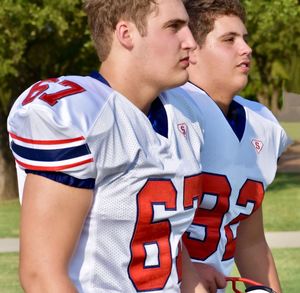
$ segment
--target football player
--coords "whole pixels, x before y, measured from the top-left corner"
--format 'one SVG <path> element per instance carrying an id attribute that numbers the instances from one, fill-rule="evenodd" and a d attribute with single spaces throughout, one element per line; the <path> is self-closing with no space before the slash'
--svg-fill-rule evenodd
<path id="1" fill-rule="evenodd" d="M 201 159 L 203 170 L 203 192 L 201 202 L 192 225 L 184 237 L 184 242 L 199 272 L 200 278 L 206 282 L 206 287 L 213 293 L 217 287 L 224 288 L 225 280 L 216 282 L 214 271 L 216 270 L 227 277 L 231 272 L 234 260 L 242 277 L 249 278 L 272 288 L 277 292 L 281 292 L 280 285 L 274 261 L 264 235 L 262 203 L 267 186 L 273 181 L 276 171 L 278 159 L 289 143 L 286 133 L 266 107 L 235 95 L 247 85 L 252 51 L 247 42 L 247 31 L 245 27 L 245 11 L 238 0 L 190 0 L 185 3 L 190 19 L 190 26 L 198 46 L 195 52 L 193 63 L 189 68 L 189 82 L 182 87 L 182 91 L 187 91 L 198 106 L 199 119 L 204 135 L 204 143 L 201 152 Z"/>
<path id="2" fill-rule="evenodd" d="M 180 112 L 175 118 L 171 109 L 162 110 L 165 116 L 161 116 L 162 103 L 157 98 L 163 90 L 183 84 L 188 80 L 189 51 L 197 46 L 188 27 L 188 16 L 181 0 L 134 1 L 130 0 L 86 0 L 85 4 L 93 39 L 101 64 L 100 71 L 90 76 L 65 76 L 39 81 L 21 94 L 11 110 L 8 120 L 11 148 L 19 168 L 22 196 L 20 246 L 20 277 L 22 286 L 26 292 L 100 292 L 104 293 L 115 292 L 180 292 L 181 272 L 181 262 L 185 271 L 194 268 L 188 256 L 181 253 L 181 236 L 191 223 L 197 206 L 199 191 L 201 187 L 199 160 L 190 149 L 193 144 L 200 149 L 199 143 L 189 138 L 187 130 L 194 127 Z M 170 115 L 174 118 L 175 124 L 167 124 Z M 196 292 L 205 292 L 200 285 L 195 288 Z M 157 121 L 154 131 L 150 121 Z M 22 175 L 26 172 L 25 181 Z"/>

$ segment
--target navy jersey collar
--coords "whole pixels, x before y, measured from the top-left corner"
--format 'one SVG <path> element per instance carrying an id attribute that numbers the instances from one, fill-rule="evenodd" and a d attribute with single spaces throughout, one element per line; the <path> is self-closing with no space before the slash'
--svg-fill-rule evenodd
<path id="1" fill-rule="evenodd" d="M 94 78 L 105 84 L 110 87 L 111 87 L 107 80 L 97 71 L 95 70 L 90 73 L 90 77 Z"/>
<path id="2" fill-rule="evenodd" d="M 235 101 L 233 100 L 230 105 L 229 108 L 228 113 L 226 117 L 227 120 L 237 137 L 238 137 L 239 141 L 241 141 L 243 136 L 246 124 L 246 115 L 244 107 Z"/>
<path id="3" fill-rule="evenodd" d="M 223 114 L 228 122 L 230 126 L 239 140 L 240 141 L 241 141 L 245 130 L 246 122 L 246 113 L 244 107 L 235 101 L 233 99 L 231 103 L 230 103 L 227 115 L 225 115 L 221 109 L 220 109 Z M 208 97 L 209 97 L 214 101 L 206 91 L 202 88 L 193 83 L 194 82 L 188 81 L 196 87 L 200 89 L 206 93 Z M 220 108 L 217 104 L 216 105 Z"/>
<path id="4" fill-rule="evenodd" d="M 161 135 L 167 138 L 168 136 L 168 128 L 167 115 L 164 107 L 160 99 L 156 98 L 152 103 L 149 112 L 147 116 L 151 123 L 154 130 Z M 96 71 L 92 71 L 90 75 L 91 77 L 96 79 L 110 87 L 111 87 L 107 80 L 97 71 L 95 70 Z"/>
<path id="5" fill-rule="evenodd" d="M 167 114 L 165 108 L 163 104 L 159 98 L 156 98 L 152 103 L 148 114 L 148 118 L 151 122 L 152 126 L 156 132 L 165 137 L 168 138 L 168 123 Z"/>

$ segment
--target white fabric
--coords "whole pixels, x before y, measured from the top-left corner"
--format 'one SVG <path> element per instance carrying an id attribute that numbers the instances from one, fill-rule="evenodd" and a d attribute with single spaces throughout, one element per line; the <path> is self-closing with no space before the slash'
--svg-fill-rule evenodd
<path id="1" fill-rule="evenodd" d="M 257 109 L 257 104 L 239 97 L 234 99 L 244 107 L 246 115 L 246 126 L 240 142 L 218 106 L 206 93 L 191 83 L 187 83 L 180 89 L 186 92 L 197 106 L 198 117 L 204 136 L 204 141 L 201 152 L 201 160 L 203 171 L 204 190 L 199 212 L 200 218 L 196 217 L 187 234 L 186 243 L 195 262 L 202 262 L 212 265 L 225 275 L 230 275 L 233 266 L 234 240 L 239 222 L 253 213 L 261 204 L 267 186 L 273 181 L 277 167 L 277 160 L 290 142 L 285 132 L 270 112 L 261 105 L 259 113 L 255 112 L 252 108 Z M 227 235 L 231 236 L 228 241 Z"/>
<path id="2" fill-rule="evenodd" d="M 169 122 L 168 138 L 158 135 L 153 129 L 147 117 L 126 98 L 92 77 L 62 77 L 55 81 L 42 82 L 41 86 L 49 87 L 44 91 L 38 92 L 32 102 L 22 105 L 32 88 L 23 93 L 12 108 L 8 121 L 8 129 L 11 135 L 12 149 L 21 169 L 45 170 L 48 166 L 52 170 L 62 172 L 81 180 L 92 178 L 95 182 L 93 205 L 87 217 L 79 243 L 69 268 L 69 273 L 79 292 L 127 293 L 140 291 L 147 292 L 179 292 L 180 283 L 176 266 L 180 238 L 192 221 L 197 202 L 200 169 L 199 158 L 194 155 L 190 147 L 200 150 L 199 134 L 196 138 L 190 136 L 189 129 L 194 129 L 192 123 L 177 110 L 166 105 Z M 43 161 L 43 158 L 26 157 L 19 149 L 24 149 L 29 152 L 33 148 L 42 155 L 42 150 L 50 150 L 62 155 L 61 149 L 65 151 L 78 147 L 81 153 L 74 157 L 61 159 L 57 157 L 50 161 Z M 60 92 L 63 96 L 68 88 L 66 80 L 81 86 L 85 91 L 60 98 L 52 107 L 42 99 L 42 93 L 47 94 L 45 99 L 49 101 L 53 94 Z M 190 178 L 195 178 L 195 182 L 191 182 Z M 166 102 L 163 95 L 161 99 Z"/>

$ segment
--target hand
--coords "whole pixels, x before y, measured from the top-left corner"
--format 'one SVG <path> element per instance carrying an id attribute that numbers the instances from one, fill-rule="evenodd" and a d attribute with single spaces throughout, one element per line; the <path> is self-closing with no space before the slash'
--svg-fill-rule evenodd
<path id="1" fill-rule="evenodd" d="M 221 289 L 225 288 L 227 284 L 225 276 L 219 272 L 213 267 L 207 264 L 199 263 L 194 263 L 194 265 L 198 274 L 199 278 L 199 285 L 204 286 L 202 287 L 206 289 L 206 292 L 213 293 L 214 293 L 218 290 L 216 289 Z M 201 289 L 202 291 L 198 291 L 203 292 L 203 289 Z M 198 292 L 197 289 L 195 292 Z"/>

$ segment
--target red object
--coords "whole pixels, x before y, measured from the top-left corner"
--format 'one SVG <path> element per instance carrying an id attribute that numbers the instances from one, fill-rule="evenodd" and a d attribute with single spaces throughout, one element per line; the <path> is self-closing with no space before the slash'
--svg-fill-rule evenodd
<path id="1" fill-rule="evenodd" d="M 244 293 L 238 289 L 237 290 L 236 284 L 237 282 L 241 282 L 246 283 L 250 285 L 257 286 L 262 286 L 262 284 L 251 280 L 246 278 L 236 277 L 226 277 L 226 281 L 228 282 L 232 282 L 232 288 L 235 293 Z"/>

